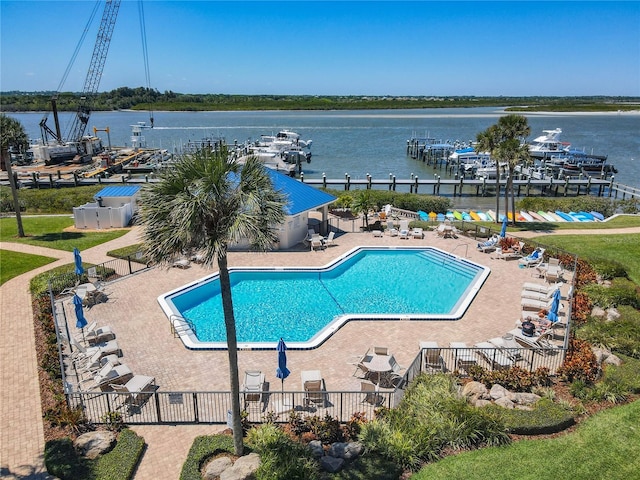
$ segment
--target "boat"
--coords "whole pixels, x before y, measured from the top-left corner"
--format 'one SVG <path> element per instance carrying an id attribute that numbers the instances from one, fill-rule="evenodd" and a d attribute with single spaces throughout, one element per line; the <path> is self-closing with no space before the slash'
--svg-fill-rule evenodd
<path id="1" fill-rule="evenodd" d="M 532 222 L 534 221 L 534 217 L 532 216 L 527 212 L 523 210 L 524 211 L 520 211 L 520 215 L 528 222 Z"/>
<path id="2" fill-rule="evenodd" d="M 589 212 L 584 211 L 580 211 L 577 213 L 587 218 L 589 222 L 590 221 L 596 221 L 596 218 Z"/>
<path id="3" fill-rule="evenodd" d="M 456 210 L 454 210 L 453 213 L 454 218 L 457 220 L 462 220 L 463 218 L 462 213 Z"/>
<path id="4" fill-rule="evenodd" d="M 537 212 L 539 216 L 543 218 L 547 221 L 551 222 L 555 222 L 556 220 L 546 212 L 541 210 Z"/>
<path id="5" fill-rule="evenodd" d="M 566 222 L 567 220 L 552 211 L 548 211 L 547 214 L 548 215 L 554 219 L 551 221 L 558 222 Z"/>
<path id="6" fill-rule="evenodd" d="M 474 221 L 478 221 L 482 220 L 479 214 L 475 211 L 471 210 L 469 213 L 469 214 Z"/>
<path id="7" fill-rule="evenodd" d="M 496 214 L 493 210 L 489 210 L 485 212 L 485 213 L 488 218 L 489 221 L 495 222 L 496 220 Z"/>
<path id="8" fill-rule="evenodd" d="M 591 222 L 595 219 L 589 213 L 580 211 L 581 212 L 574 212 L 572 211 L 568 214 L 573 217 L 578 221 L 583 222 Z"/>
<path id="9" fill-rule="evenodd" d="M 281 172 L 282 172 L 290 176 L 295 176 L 299 163 L 292 163 L 288 161 L 282 156 L 273 152 L 253 152 L 248 155 L 242 156 L 237 159 L 238 163 L 242 164 L 249 156 L 258 158 L 267 168 Z"/>
<path id="10" fill-rule="evenodd" d="M 448 210 L 445 214 L 445 217 L 448 219 L 452 221 L 456 219 L 456 218 L 453 212 L 449 211 Z"/>
<path id="11" fill-rule="evenodd" d="M 533 221 L 541 222 L 542 220 L 542 222 L 546 221 L 546 219 L 536 212 L 532 211 L 528 211 L 529 215 L 535 220 Z"/>
<path id="12" fill-rule="evenodd" d="M 562 133 L 560 127 L 553 130 L 543 130 L 544 135 L 536 137 L 529 146 L 530 155 L 535 159 L 550 159 L 551 157 L 566 153 L 570 147 L 570 143 L 561 142 L 559 138 Z"/>
<path id="13" fill-rule="evenodd" d="M 479 168 L 483 168 L 493 164 L 489 153 L 485 152 L 476 152 L 473 147 L 467 147 L 469 148 L 457 149 L 449 156 L 449 162 L 458 166 L 458 171 L 459 171 L 465 174 L 476 174 L 476 170 Z"/>
<path id="14" fill-rule="evenodd" d="M 558 210 L 556 210 L 555 213 L 558 216 L 564 220 L 564 221 L 571 222 L 575 221 L 573 217 L 566 213 Z"/>
<path id="15" fill-rule="evenodd" d="M 284 129 L 286 130 L 281 130 L 275 135 L 261 135 L 260 139 L 257 143 L 261 144 L 261 146 L 271 146 L 280 149 L 303 148 L 309 149 L 312 144 L 312 140 L 305 141 L 300 139 L 300 135 L 298 133 Z"/>
<path id="16" fill-rule="evenodd" d="M 472 218 L 470 214 L 466 212 L 461 212 L 462 218 L 462 220 L 467 221 L 472 221 Z"/>
<path id="17" fill-rule="evenodd" d="M 480 218 L 481 221 L 490 221 L 490 220 L 487 214 L 483 212 L 477 211 L 476 213 Z"/>
<path id="18" fill-rule="evenodd" d="M 594 211 L 590 211 L 592 212 L 589 212 L 594 218 L 600 221 L 604 221 L 604 217 L 601 213 Z"/>

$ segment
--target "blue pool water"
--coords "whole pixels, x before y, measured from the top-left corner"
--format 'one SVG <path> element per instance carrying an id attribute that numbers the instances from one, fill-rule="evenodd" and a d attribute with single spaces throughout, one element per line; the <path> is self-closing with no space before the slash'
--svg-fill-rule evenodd
<path id="1" fill-rule="evenodd" d="M 282 336 L 290 346 L 307 345 L 315 339 L 328 336 L 319 334 L 338 319 L 342 319 L 336 329 L 346 321 L 359 319 L 452 319 L 461 317 L 475 293 L 488 274 L 488 269 L 433 248 L 360 248 L 346 255 L 330 266 L 317 269 L 237 269 L 230 271 L 238 344 L 275 343 Z M 205 344 L 227 343 L 218 275 L 194 285 L 186 287 L 162 297 L 170 306 L 171 311 L 187 319 L 194 324 L 198 342 Z"/>

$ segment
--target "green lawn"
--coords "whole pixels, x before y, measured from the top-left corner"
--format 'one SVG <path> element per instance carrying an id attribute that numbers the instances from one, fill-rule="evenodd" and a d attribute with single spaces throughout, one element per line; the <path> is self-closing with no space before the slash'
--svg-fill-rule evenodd
<path id="1" fill-rule="evenodd" d="M 577 428 L 575 432 L 552 439 L 518 441 L 506 447 L 487 448 L 449 457 L 427 466 L 411 477 L 412 480 L 463 479 L 523 480 L 528 479 L 590 479 L 625 480 L 638 477 L 640 468 L 640 400 L 630 404 L 605 410 L 587 420 Z"/>
<path id="2" fill-rule="evenodd" d="M 535 237 L 534 239 L 544 244 L 557 247 L 586 259 L 602 259 L 613 260 L 624 266 L 631 280 L 640 286 L 640 234 L 625 234 L 607 235 L 604 231 L 602 235 L 546 235 L 542 237 Z"/>
<path id="3" fill-rule="evenodd" d="M 73 251 L 74 247 L 84 250 L 114 239 L 126 234 L 128 230 L 116 230 L 101 232 L 64 232 L 65 228 L 73 226 L 74 222 L 72 216 L 27 216 L 22 218 L 24 230 L 26 237 L 21 238 L 17 237 L 17 224 L 15 218 L 0 218 L 0 240 L 4 242 L 12 242 L 21 243 L 67 251 Z"/>
<path id="4" fill-rule="evenodd" d="M 11 279 L 24 273 L 55 261 L 57 259 L 43 256 L 22 253 L 6 250 L 0 250 L 0 262 L 1 266 L 0 271 L 0 286 Z"/>

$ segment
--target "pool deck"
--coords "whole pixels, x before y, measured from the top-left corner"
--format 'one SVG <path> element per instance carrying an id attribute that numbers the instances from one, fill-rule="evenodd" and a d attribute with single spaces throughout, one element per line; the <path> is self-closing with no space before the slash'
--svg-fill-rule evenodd
<path id="1" fill-rule="evenodd" d="M 406 366 L 416 357 L 419 341 L 436 341 L 443 347 L 456 340 L 471 344 L 499 336 L 512 329 L 520 314 L 520 291 L 524 282 L 544 282 L 533 276 L 535 269 L 519 269 L 517 260 L 492 259 L 492 255 L 477 251 L 474 240 L 461 236 L 457 239 L 442 239 L 433 232 L 427 232 L 424 239 L 402 239 L 388 236 L 374 237 L 369 233 L 351 233 L 336 237 L 335 246 L 314 253 L 304 249 L 265 253 L 230 252 L 228 266 L 322 266 L 356 246 L 433 246 L 470 259 L 491 268 L 491 273 L 464 316 L 458 321 L 353 321 L 346 324 L 319 347 L 313 350 L 288 352 L 288 366 L 292 373 L 285 383 L 285 389 L 301 391 L 300 370 L 321 370 L 328 390 L 360 390 L 359 380 L 352 376 L 354 367 L 347 363 L 352 357 L 363 354 L 374 345 L 388 347 L 401 365 Z M 169 324 L 156 299 L 159 295 L 215 272 L 192 263 L 190 268 L 151 269 L 105 286 L 109 301 L 85 310 L 87 320 L 111 326 L 124 353 L 122 360 L 134 373 L 154 376 L 160 390 L 229 390 L 227 351 L 189 351 L 171 332 Z M 73 262 L 72 254 L 49 250 L 50 256 L 60 259 L 52 264 L 11 280 L 2 287 L 3 334 L 2 347 L 2 474 L 8 478 L 48 478 L 42 466 L 42 422 L 14 416 L 19 406 L 36 413 L 39 408 L 33 337 L 27 288 L 29 277 L 58 265 Z M 146 440 L 148 447 L 136 474 L 135 479 L 177 478 L 193 438 L 198 435 L 215 433 L 226 427 L 216 425 L 170 426 L 134 426 Z M 239 351 L 240 378 L 244 370 L 263 370 L 269 383 L 275 386 L 277 359 L 275 351 Z M 137 229 L 112 242 L 83 252 L 83 260 L 94 263 L 106 261 L 105 251 L 137 242 Z M 5 243 L 0 247 L 31 253 L 47 254 L 41 248 Z M 561 288 L 565 295 L 568 288 L 566 282 Z M 15 320 L 11 325 L 7 320 L 11 314 Z M 407 275 L 417 276 L 417 272 L 406 271 Z M 381 269 L 394 267 L 382 264 Z M 565 270 L 565 281 L 570 278 Z"/>

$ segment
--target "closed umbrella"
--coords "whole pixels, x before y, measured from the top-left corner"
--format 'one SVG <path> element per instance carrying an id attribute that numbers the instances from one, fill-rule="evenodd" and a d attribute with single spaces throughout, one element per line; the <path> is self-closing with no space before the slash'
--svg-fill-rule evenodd
<path id="1" fill-rule="evenodd" d="M 83 337 L 84 342 L 84 328 L 88 323 L 84 315 L 83 308 L 83 301 L 77 294 L 73 296 L 72 301 L 74 305 L 76 317 L 77 318 L 76 327 L 81 329 Z"/>
<path id="2" fill-rule="evenodd" d="M 284 380 L 289 376 L 290 372 L 287 366 L 286 349 L 286 345 L 283 339 L 281 338 L 277 346 L 278 358 L 278 367 L 276 371 L 276 377 L 281 379 L 282 387 L 282 393 L 284 390 Z"/>
<path id="3" fill-rule="evenodd" d="M 503 218 L 501 231 L 500 233 L 500 237 L 505 238 L 508 220 L 507 216 L 505 215 Z"/>
<path id="4" fill-rule="evenodd" d="M 76 246 L 73 251 L 74 256 L 75 270 L 75 275 L 80 276 L 84 273 L 84 269 L 82 265 L 82 260 L 80 252 L 78 248 Z"/>
<path id="5" fill-rule="evenodd" d="M 558 314 L 560 303 L 561 296 L 560 289 L 556 289 L 553 294 L 552 299 L 552 303 L 549 312 L 547 316 L 548 320 L 554 323 L 558 321 Z"/>

